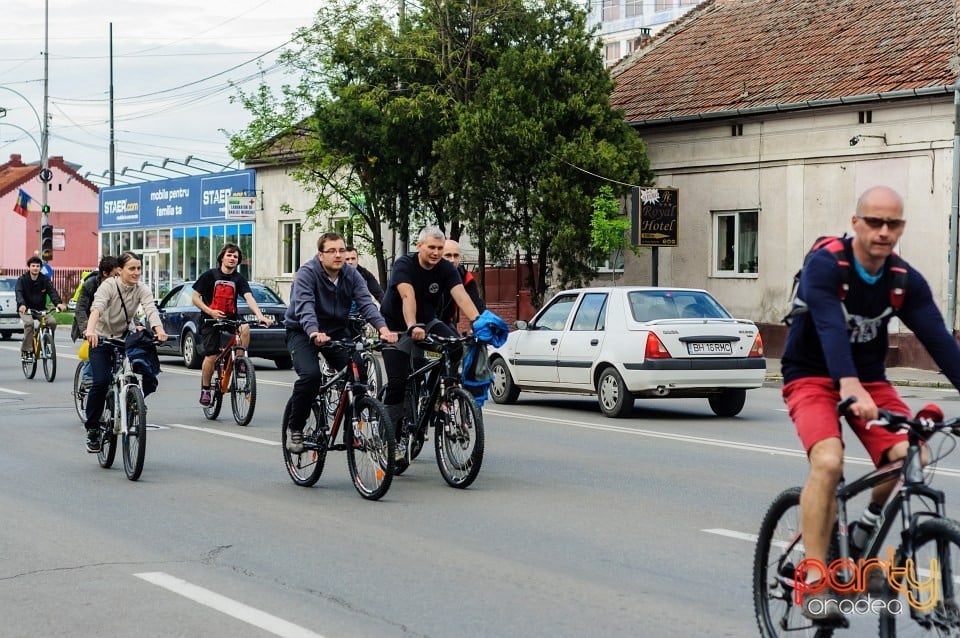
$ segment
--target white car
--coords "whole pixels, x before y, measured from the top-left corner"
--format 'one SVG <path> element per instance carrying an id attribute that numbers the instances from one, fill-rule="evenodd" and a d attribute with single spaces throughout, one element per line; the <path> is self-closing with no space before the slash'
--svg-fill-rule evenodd
<path id="1" fill-rule="evenodd" d="M 13 277 L 0 277 L 0 337 L 4 340 L 9 340 L 14 333 L 23 334 L 23 327 L 17 311 L 17 307 L 15 295 L 15 290 L 17 278 Z"/>
<path id="2" fill-rule="evenodd" d="M 737 416 L 745 403 L 746 389 L 762 387 L 766 365 L 760 333 L 753 321 L 733 318 L 719 302 L 704 290 L 654 287 L 599 287 L 564 291 L 556 295 L 529 323 L 519 320 L 503 346 L 489 351 L 493 380 L 490 390 L 495 403 L 515 403 L 521 391 L 561 392 L 596 395 L 602 412 L 611 418 L 629 415 L 635 398 L 705 397 L 716 416 Z"/>

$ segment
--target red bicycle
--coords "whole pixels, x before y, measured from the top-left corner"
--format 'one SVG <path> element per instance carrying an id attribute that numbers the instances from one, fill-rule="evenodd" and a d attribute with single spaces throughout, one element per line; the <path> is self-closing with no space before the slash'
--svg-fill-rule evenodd
<path id="1" fill-rule="evenodd" d="M 256 404 L 256 376 L 253 364 L 248 357 L 237 352 L 245 349 L 240 343 L 237 331 L 241 325 L 259 323 L 254 321 L 228 319 L 208 320 L 206 324 L 225 329 L 231 333 L 230 341 L 221 349 L 216 360 L 211 384 L 212 400 L 210 405 L 203 407 L 204 415 L 210 420 L 217 419 L 221 410 L 224 395 L 229 394 L 234 418 L 238 425 L 245 426 L 251 422 Z"/>

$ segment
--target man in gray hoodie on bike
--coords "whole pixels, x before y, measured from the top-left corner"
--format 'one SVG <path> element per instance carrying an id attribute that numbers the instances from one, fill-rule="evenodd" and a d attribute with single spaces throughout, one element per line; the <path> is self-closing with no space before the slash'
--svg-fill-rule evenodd
<path id="1" fill-rule="evenodd" d="M 397 335 L 389 330 L 375 303 L 363 278 L 354 268 L 344 268 L 346 249 L 343 237 L 339 233 L 327 232 L 318 239 L 318 255 L 299 268 L 292 286 L 290 302 L 284 320 L 286 331 L 286 343 L 299 379 L 294 384 L 290 402 L 287 449 L 296 455 L 303 451 L 303 429 L 313 401 L 322 383 L 322 375 L 318 355 L 323 344 L 332 340 L 352 338 L 349 319 L 350 306 L 355 302 L 358 311 L 365 320 L 377 329 L 383 342 L 396 343 Z M 328 366 L 339 371 L 347 362 L 347 355 L 341 352 L 324 353 Z M 358 363 L 362 375 L 365 367 Z"/>

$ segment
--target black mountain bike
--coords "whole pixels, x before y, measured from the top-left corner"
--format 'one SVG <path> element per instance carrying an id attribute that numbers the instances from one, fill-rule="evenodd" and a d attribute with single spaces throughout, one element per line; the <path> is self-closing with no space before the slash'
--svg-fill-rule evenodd
<path id="1" fill-rule="evenodd" d="M 880 636 L 960 636 L 960 588 L 956 579 L 960 576 L 960 524 L 945 515 L 945 494 L 927 485 L 930 464 L 925 472 L 920 451 L 924 448 L 931 451 L 932 445 L 920 446 L 937 433 L 946 436 L 933 463 L 955 449 L 955 438 L 960 432 L 960 417 L 937 422 L 881 411 L 875 426 L 908 433 L 909 449 L 905 459 L 882 466 L 847 484 L 842 479 L 837 489 L 838 519 L 830 546 L 828 563 L 841 559 L 829 580 L 833 590 L 847 588 L 855 595 L 838 593 L 836 603 L 844 613 L 876 613 Z M 763 519 L 757 541 L 753 567 L 754 607 L 762 637 L 806 635 L 822 637 L 833 636 L 841 627 L 820 627 L 803 616 L 795 589 L 803 576 L 796 571 L 805 555 L 800 530 L 800 487 L 787 489 L 774 500 Z M 868 537 L 858 562 L 851 562 L 847 508 L 848 501 L 879 484 L 892 480 L 897 481 L 873 532 Z M 883 561 L 882 570 L 866 593 L 870 575 L 861 561 L 873 559 Z M 899 545 L 894 553 L 886 551 L 886 539 L 895 526 L 900 532 L 889 539 Z M 847 398 L 837 408 L 845 416 L 853 400 Z M 893 565 L 886 564 L 892 554 Z"/>
<path id="2" fill-rule="evenodd" d="M 287 402 L 283 415 L 281 445 L 287 471 L 294 483 L 306 487 L 314 485 L 323 471 L 327 452 L 331 450 L 346 450 L 348 469 L 356 489 L 363 498 L 373 500 L 381 499 L 390 488 L 394 472 L 395 438 L 383 404 L 368 393 L 367 385 L 360 383 L 358 366 L 352 356 L 344 368 L 335 373 L 331 370 L 318 392 L 303 431 L 303 453 L 295 454 L 287 450 L 288 425 L 291 403 Z M 379 342 L 362 341 L 358 336 L 358 340 L 341 340 L 328 342 L 320 349 L 350 351 L 379 348 Z M 337 440 L 342 429 L 342 441 Z"/>
<path id="3" fill-rule="evenodd" d="M 481 410 L 470 393 L 462 387 L 460 371 L 451 358 L 451 350 L 472 345 L 476 340 L 471 336 L 445 337 L 428 333 L 426 339 L 417 344 L 440 355 L 434 358 L 428 357 L 424 364 L 413 371 L 406 379 L 403 417 L 399 443 L 403 458 L 396 461 L 395 474 L 402 474 L 423 449 L 429 427 L 433 427 L 437 465 L 445 481 L 452 487 L 465 488 L 474 482 L 479 473 L 483 458 L 484 446 L 484 430 Z"/>

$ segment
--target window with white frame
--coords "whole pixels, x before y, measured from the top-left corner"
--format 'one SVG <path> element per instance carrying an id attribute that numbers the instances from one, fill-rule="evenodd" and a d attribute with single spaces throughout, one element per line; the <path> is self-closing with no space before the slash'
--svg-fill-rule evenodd
<path id="1" fill-rule="evenodd" d="M 628 17 L 639 16 L 643 15 L 643 8 L 644 0 L 625 0 L 625 16 Z"/>
<path id="2" fill-rule="evenodd" d="M 296 272 L 301 264 L 301 253 L 300 248 L 301 226 L 300 222 L 282 222 L 280 226 L 280 232 L 281 248 L 280 252 L 281 258 L 281 272 L 284 274 L 291 274 Z"/>
<path id="3" fill-rule="evenodd" d="M 607 21 L 619 19 L 620 15 L 620 0 L 603 0 L 603 21 Z"/>
<path id="4" fill-rule="evenodd" d="M 718 275 L 758 274 L 758 210 L 734 211 L 714 212 L 713 217 L 714 255 L 714 273 Z"/>

